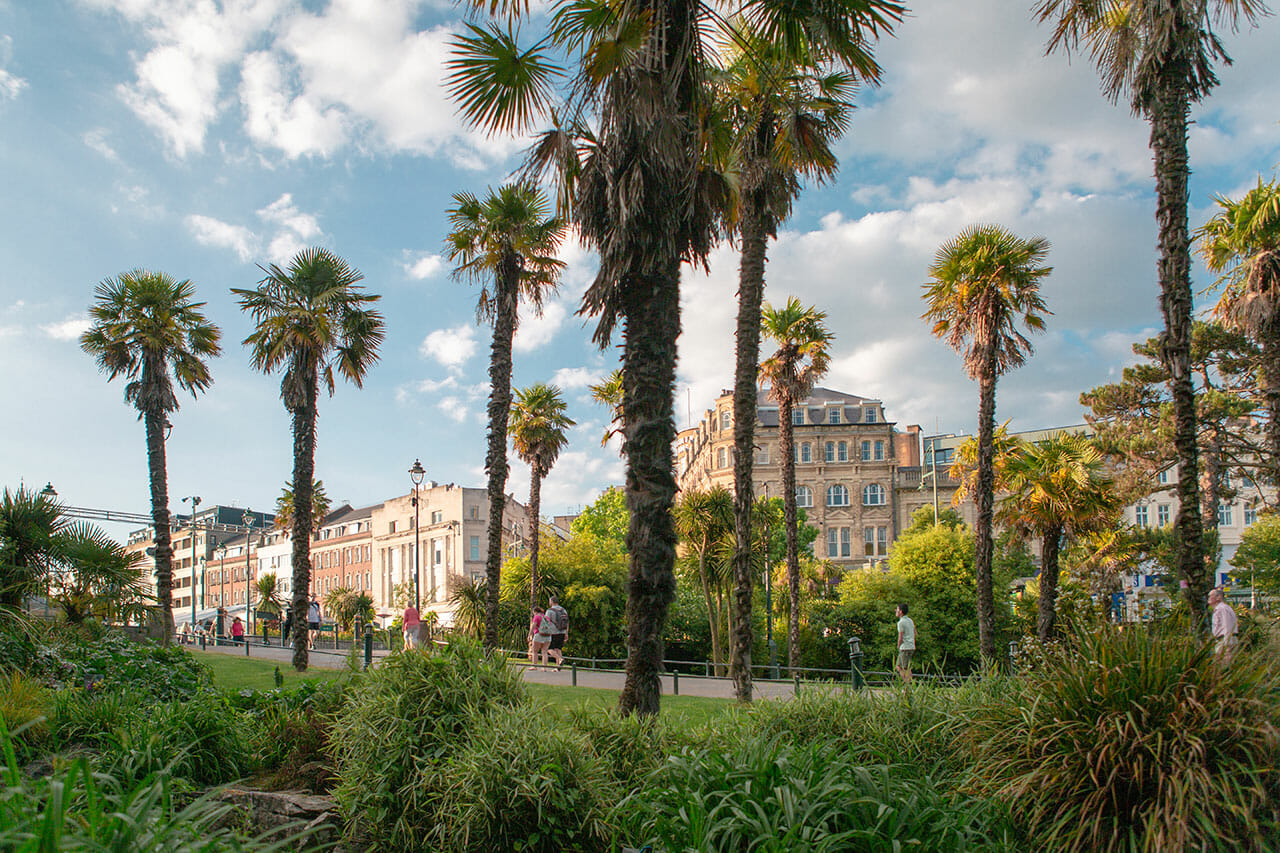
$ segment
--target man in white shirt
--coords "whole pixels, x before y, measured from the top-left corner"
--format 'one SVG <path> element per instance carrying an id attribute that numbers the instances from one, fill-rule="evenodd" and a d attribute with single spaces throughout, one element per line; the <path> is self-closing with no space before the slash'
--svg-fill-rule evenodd
<path id="1" fill-rule="evenodd" d="M 1210 591 L 1208 599 L 1212 612 L 1212 634 L 1215 639 L 1215 650 L 1224 660 L 1229 662 L 1234 652 L 1237 641 L 1238 619 L 1232 607 L 1226 603 L 1221 589 L 1215 588 Z"/>
<path id="2" fill-rule="evenodd" d="M 908 604 L 900 603 L 896 608 L 898 640 L 897 644 L 898 656 L 895 668 L 904 682 L 909 684 L 912 679 L 910 664 L 911 658 L 916 648 L 915 637 L 916 633 L 913 620 L 908 616 Z"/>

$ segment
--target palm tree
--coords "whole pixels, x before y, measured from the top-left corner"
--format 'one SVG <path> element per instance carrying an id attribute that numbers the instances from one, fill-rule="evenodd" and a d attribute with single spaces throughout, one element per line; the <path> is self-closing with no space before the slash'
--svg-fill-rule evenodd
<path id="1" fill-rule="evenodd" d="M 155 571 L 157 595 L 163 620 L 162 643 L 169 644 L 173 633 L 172 601 L 172 553 L 165 443 L 170 414 L 180 408 L 174 387 L 191 392 L 193 397 L 212 385 L 207 360 L 220 354 L 220 330 L 203 314 L 204 303 L 193 302 L 194 287 L 190 280 L 179 281 L 164 273 L 137 269 L 103 280 L 95 290 L 95 301 L 88 310 L 93 323 L 80 339 L 81 348 L 95 359 L 99 368 L 111 380 L 123 375 L 129 381 L 125 389 L 125 401 L 135 406 L 145 426 L 153 524 L 155 531 Z"/>
<path id="2" fill-rule="evenodd" d="M 1041 23 L 1051 22 L 1054 29 L 1047 49 L 1072 51 L 1084 46 L 1100 73 L 1104 95 L 1113 103 L 1126 93 L 1134 113 L 1142 115 L 1150 124 L 1149 146 L 1154 156 L 1158 223 L 1160 303 L 1165 325 L 1162 356 L 1171 377 L 1175 425 L 1174 442 L 1178 459 L 1178 496 L 1181 509 L 1178 514 L 1178 562 L 1186 599 L 1194 614 L 1204 617 L 1209 580 L 1201 519 L 1193 509 L 1198 506 L 1198 461 L 1195 399 L 1190 363 L 1193 300 L 1190 281 L 1190 241 L 1187 208 L 1189 175 L 1187 133 L 1191 105 L 1204 99 L 1219 82 L 1213 70 L 1214 60 L 1231 61 L 1212 25 L 1223 22 L 1235 32 L 1242 20 L 1253 26 L 1268 10 L 1259 0 L 1130 0 L 1106 2 L 1095 0 L 1041 0 L 1035 9 Z"/>
<path id="3" fill-rule="evenodd" d="M 506 502 L 508 416 L 511 404 L 512 343 L 518 322 L 518 307 L 522 296 L 539 312 L 545 295 L 556 286 L 564 264 L 553 256 L 566 230 L 563 221 L 548 215 L 548 204 L 542 192 L 527 184 L 505 184 L 482 201 L 468 193 L 455 193 L 449 215 L 453 230 L 447 238 L 449 260 L 456 262 L 455 277 L 473 279 L 481 284 L 477 316 L 493 322 L 489 370 L 490 383 L 488 441 L 485 465 L 488 478 L 489 511 L 486 568 L 488 602 L 484 645 L 487 650 L 496 649 L 502 548 L 502 524 Z"/>
<path id="4" fill-rule="evenodd" d="M 95 615 L 112 620 L 125 618 L 142 612 L 147 589 L 138 564 L 144 559 L 140 552 L 131 552 L 96 526 L 84 521 L 74 521 L 59 536 L 58 548 L 60 568 L 56 578 L 54 599 L 62 608 L 68 623 L 79 623 Z"/>
<path id="5" fill-rule="evenodd" d="M 1023 239 L 996 225 L 978 225 L 969 228 L 940 248 L 930 271 L 931 280 L 924 295 L 928 308 L 922 318 L 933 322 L 933 333 L 962 355 L 968 375 L 979 382 L 980 395 L 978 417 L 975 558 L 980 654 L 988 661 L 996 660 L 995 609 L 992 585 L 995 399 L 997 377 L 1022 364 L 1033 347 L 1017 327 L 1020 323 L 1033 332 L 1044 329 L 1042 314 L 1049 313 L 1039 292 L 1039 281 L 1049 275 L 1052 268 L 1042 265 L 1051 245 L 1042 237 Z"/>
<path id="6" fill-rule="evenodd" d="M 537 606 L 538 575 L 537 571 L 540 535 L 540 483 L 549 473 L 567 442 L 566 430 L 576 423 L 567 416 L 565 403 L 558 386 L 538 383 L 517 391 L 509 429 L 516 453 L 531 467 L 530 498 L 528 508 L 530 519 L 530 608 Z"/>
<path id="7" fill-rule="evenodd" d="M 259 602 L 258 609 L 264 612 L 280 615 L 284 611 L 279 598 L 279 590 L 277 574 L 273 572 L 265 572 L 258 577 L 255 584 Z"/>
<path id="8" fill-rule="evenodd" d="M 311 574 L 310 538 L 315 522 L 313 518 L 315 437 L 318 393 L 322 378 L 331 397 L 336 387 L 335 373 L 359 388 L 378 357 L 378 349 L 386 334 L 383 316 L 368 306 L 381 298 L 365 292 L 359 284 L 363 274 L 326 249 L 315 247 L 300 251 L 285 270 L 275 264 L 261 268 L 265 274 L 257 289 L 233 289 L 242 309 L 250 313 L 257 327 L 243 342 L 251 348 L 251 365 L 266 374 L 282 369 L 281 397 L 292 418 L 294 457 L 292 484 L 293 505 L 292 550 L 292 624 L 305 625 Z M 306 631 L 295 633 L 292 663 L 298 671 L 306 670 L 308 659 Z"/>
<path id="9" fill-rule="evenodd" d="M 621 369 L 616 369 L 598 383 L 588 387 L 594 401 L 607 407 L 610 413 L 610 424 L 603 434 L 600 445 L 605 447 L 614 435 L 624 435 L 624 426 L 622 418 L 623 387 Z"/>
<path id="10" fill-rule="evenodd" d="M 708 492 L 686 492 L 675 505 L 674 510 L 677 529 L 687 549 L 696 559 L 698 574 L 707 608 L 711 639 L 713 664 L 720 667 L 724 661 L 720 631 L 721 615 L 712 598 L 712 572 L 708 569 L 715 547 L 733 528 L 733 496 L 722 486 L 717 486 Z"/>
<path id="11" fill-rule="evenodd" d="M 58 553 L 60 537 L 68 522 L 56 500 L 41 492 L 35 492 L 20 485 L 14 492 L 5 487 L 0 503 L 0 610 L 16 611 L 21 608 L 25 596 L 41 588 L 49 577 Z"/>
<path id="12" fill-rule="evenodd" d="M 1113 525 L 1120 508 L 1120 503 L 1103 468 L 1102 457 L 1090 439 L 1080 435 L 1058 434 L 1048 439 L 1022 447 L 1007 463 L 1001 489 L 1007 493 L 1001 502 L 1000 517 L 1002 522 L 1017 534 L 1039 536 L 1041 548 L 1040 592 L 1037 632 L 1043 642 L 1055 635 L 1056 602 L 1059 574 L 1059 555 L 1064 535 L 1073 537 L 1086 532 L 1103 530 Z"/>
<path id="13" fill-rule="evenodd" d="M 322 480 L 313 480 L 311 503 L 312 507 L 311 516 L 312 522 L 310 532 L 311 537 L 317 536 L 331 508 L 331 501 L 326 492 Z M 294 521 L 293 512 L 293 491 L 287 483 L 282 489 L 281 495 L 277 499 L 274 526 L 277 531 L 288 532 L 292 530 Z"/>
<path id="14" fill-rule="evenodd" d="M 554 126 L 536 142 L 529 170 L 558 169 L 561 187 L 558 197 L 570 205 L 583 240 L 597 250 L 601 263 L 580 312 L 598 318 L 594 339 L 601 348 L 610 346 L 615 329 L 622 329 L 623 415 L 630 528 L 627 666 L 619 707 L 622 713 L 656 714 L 659 708 L 663 626 L 674 591 L 675 532 L 671 514 L 676 490 L 673 471 L 675 365 L 680 324 L 679 280 L 683 263 L 703 263 L 713 245 L 715 225 L 728 188 L 700 159 L 705 101 L 702 35 L 729 17 L 706 3 L 651 0 L 605 6 L 585 0 L 558 0 L 550 36 L 526 51 L 517 46 L 512 27 L 476 28 L 455 40 L 449 85 L 467 120 L 498 132 L 527 132 L 547 117 Z M 841 0 L 819 7 L 752 1 L 734 8 L 766 38 L 801 44 L 847 43 L 849 53 L 864 50 L 863 22 L 901 16 L 902 7 L 891 0 Z M 470 1 L 476 11 L 501 14 L 512 22 L 528 12 L 527 3 Z M 577 61 L 577 74 L 569 75 L 556 64 L 557 54 Z M 565 98 L 557 98 L 555 84 L 565 77 Z M 596 120 L 593 131 L 581 127 L 587 114 Z"/>
<path id="15" fill-rule="evenodd" d="M 451 595 L 450 602 L 454 609 L 454 626 L 465 634 L 480 639 L 488 635 L 486 625 L 488 618 L 488 595 L 485 587 L 487 582 L 484 578 L 468 582 L 462 582 Z"/>
<path id="16" fill-rule="evenodd" d="M 1220 195 L 1216 201 L 1221 210 L 1196 232 L 1202 256 L 1209 270 L 1220 274 L 1219 283 L 1224 288 L 1215 310 L 1229 326 L 1254 337 L 1262 350 L 1261 383 L 1267 411 L 1267 439 L 1271 483 L 1280 484 L 1280 185 L 1275 181 L 1264 183 L 1259 176 L 1258 185 L 1237 201 Z"/>
<path id="17" fill-rule="evenodd" d="M 776 342 L 777 350 L 759 366 L 760 383 L 770 385 L 770 397 L 779 404 L 779 450 L 782 466 L 786 551 L 790 608 L 788 627 L 789 665 L 793 670 L 799 667 L 799 563 L 793 427 L 793 409 L 809 395 L 818 379 L 827 372 L 832 335 L 825 326 L 826 313 L 811 307 L 805 307 L 792 296 L 780 310 L 766 303 L 763 309 L 761 330 L 765 338 Z"/>

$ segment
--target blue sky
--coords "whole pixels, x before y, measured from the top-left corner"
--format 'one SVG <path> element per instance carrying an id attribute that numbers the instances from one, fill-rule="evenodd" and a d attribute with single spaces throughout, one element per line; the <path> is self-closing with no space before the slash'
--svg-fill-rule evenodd
<path id="1" fill-rule="evenodd" d="M 363 391 L 345 385 L 321 405 L 317 470 L 334 499 L 366 504 L 408 490 L 407 469 L 418 456 L 436 481 L 482 485 L 488 328 L 475 325 L 475 287 L 452 280 L 441 254 L 450 194 L 498 184 L 517 162 L 518 141 L 486 138 L 462 127 L 439 83 L 457 11 L 448 2 L 246 0 L 0 0 L 0 161 L 6 200 L 0 215 L 0 393 L 9 405 L 0 450 L 0 482 L 54 485 L 69 504 L 146 512 L 149 505 L 143 433 L 118 384 L 108 385 L 75 343 L 97 281 L 142 265 L 192 279 L 226 343 L 208 395 L 183 399 L 168 450 L 172 507 L 194 492 L 209 502 L 268 507 L 290 475 L 292 445 L 276 379 L 252 372 L 240 342 L 250 330 L 228 288 L 253 286 L 263 264 L 315 243 L 332 248 L 361 270 L 388 317 L 389 337 Z M 876 52 L 885 70 L 882 88 L 863 93 L 842 149 L 840 178 L 806 193 L 769 256 L 768 299 L 798 298 L 828 310 L 836 341 L 828 386 L 884 400 L 891 419 L 952 433 L 973 429 L 977 393 L 953 353 L 931 338 L 921 314 L 920 289 L 937 246 L 968 224 L 991 221 L 1051 240 L 1054 273 L 1043 289 L 1053 315 L 1031 361 L 1000 384 L 998 416 L 1023 430 L 1080 421 L 1079 392 L 1109 379 L 1132 360 L 1129 344 L 1154 332 L 1158 320 L 1151 168 L 1145 124 L 1103 99 L 1087 61 L 1042 55 L 1045 36 L 1022 3 L 972 0 L 923 3 Z M 517 340 L 515 383 L 554 380 L 564 388 L 579 427 L 542 493 L 548 514 L 579 506 L 622 477 L 617 448 L 599 446 L 605 413 L 589 402 L 585 386 L 616 365 L 617 350 L 596 351 L 576 304 L 594 269 L 590 254 L 570 243 L 565 284 L 542 318 L 525 317 Z M 1280 163 L 1280 91 L 1274 84 L 1280 22 L 1269 19 L 1257 30 L 1226 37 L 1236 65 L 1220 69 L 1222 87 L 1194 112 L 1192 227 L 1210 215 L 1213 193 L 1237 194 Z M 683 428 L 689 400 L 695 417 L 731 379 L 736 253 L 726 245 L 713 255 L 711 273 L 686 276 L 677 412 Z M 529 477 L 517 462 L 509 488 L 524 499 Z"/>

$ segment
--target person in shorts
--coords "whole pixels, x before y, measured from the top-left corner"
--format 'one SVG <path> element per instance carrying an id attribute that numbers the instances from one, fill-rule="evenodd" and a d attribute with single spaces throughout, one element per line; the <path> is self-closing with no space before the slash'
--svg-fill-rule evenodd
<path id="1" fill-rule="evenodd" d="M 549 636 L 541 635 L 540 631 L 544 616 L 544 610 L 540 607 L 535 607 L 531 617 L 529 639 L 529 663 L 536 665 L 541 654 L 545 651 L 546 645 L 550 640 Z"/>
<path id="2" fill-rule="evenodd" d="M 896 608 L 898 640 L 897 644 L 898 656 L 895 668 L 904 682 L 909 684 L 912 680 L 911 659 L 916 648 L 916 634 L 914 622 L 908 615 L 908 605 L 904 603 L 899 603 Z"/>
<path id="3" fill-rule="evenodd" d="M 309 648 L 314 649 L 315 645 L 321 625 L 321 607 L 314 593 L 308 606 L 307 617 L 309 633 Z"/>
<path id="4" fill-rule="evenodd" d="M 409 602 L 404 611 L 402 624 L 404 643 L 405 650 L 417 648 L 419 644 L 420 626 L 420 613 L 413 604 Z"/>
<path id="5" fill-rule="evenodd" d="M 549 597 L 549 606 L 543 617 L 540 630 L 542 634 L 547 636 L 547 644 L 544 649 L 542 656 L 543 665 L 548 666 L 548 655 L 556 659 L 556 666 L 559 670 L 563 664 L 563 647 L 566 640 L 569 618 L 567 612 L 559 603 L 555 595 Z"/>

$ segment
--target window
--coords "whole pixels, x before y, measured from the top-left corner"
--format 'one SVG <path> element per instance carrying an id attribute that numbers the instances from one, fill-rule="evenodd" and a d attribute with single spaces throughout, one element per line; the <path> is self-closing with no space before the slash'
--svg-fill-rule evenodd
<path id="1" fill-rule="evenodd" d="M 829 410 L 828 415 L 828 423 L 833 425 L 842 423 L 841 422 L 840 410 L 838 408 Z"/>
<path id="2" fill-rule="evenodd" d="M 864 530 L 864 555 L 873 557 L 887 555 L 887 526 L 866 526 Z"/>
<path id="3" fill-rule="evenodd" d="M 755 459 L 756 464 L 762 465 L 766 465 L 770 463 L 769 445 L 765 444 L 757 448 Z"/>
<path id="4" fill-rule="evenodd" d="M 804 463 L 808 463 L 812 462 L 811 446 L 807 441 L 801 445 L 800 452 L 800 461 Z"/>
<path id="5" fill-rule="evenodd" d="M 851 557 L 851 541 L 850 528 L 833 528 L 828 528 L 828 540 L 827 557 Z"/>
<path id="6" fill-rule="evenodd" d="M 480 536 L 470 536 L 469 541 L 469 560 L 480 560 Z"/>
<path id="7" fill-rule="evenodd" d="M 435 524 L 439 524 L 443 522 L 443 511 L 432 511 L 430 518 L 430 523 L 434 525 Z"/>
<path id="8" fill-rule="evenodd" d="M 1223 470 L 1221 476 L 1221 488 L 1228 489 L 1232 488 L 1232 476 L 1230 470 Z"/>
<path id="9" fill-rule="evenodd" d="M 868 506 L 876 506 L 885 504 L 885 490 L 880 484 L 870 484 L 865 487 L 863 491 L 863 505 Z"/>
<path id="10" fill-rule="evenodd" d="M 469 517 L 472 519 L 478 519 L 478 506 L 473 506 L 469 508 Z"/>
<path id="11" fill-rule="evenodd" d="M 836 446 L 834 442 L 827 442 L 825 445 L 825 462 L 831 463 L 836 461 Z"/>
<path id="12" fill-rule="evenodd" d="M 1170 504 L 1157 504 L 1157 527 L 1165 527 L 1169 525 L 1170 521 Z"/>
<path id="13" fill-rule="evenodd" d="M 396 531 L 396 524 L 397 524 L 395 520 L 391 520 L 389 523 L 389 533 L 394 534 Z"/>
<path id="14" fill-rule="evenodd" d="M 837 507 L 849 505 L 849 500 L 848 489 L 843 485 L 837 484 L 829 487 L 826 494 L 826 500 L 827 506 Z"/>
<path id="15" fill-rule="evenodd" d="M 884 444 L 883 440 L 876 440 L 874 443 L 874 458 L 876 461 L 880 461 L 884 460 Z"/>
<path id="16" fill-rule="evenodd" d="M 1157 477 L 1157 482 L 1162 485 L 1167 485 L 1169 481 L 1169 469 L 1165 469 L 1158 472 Z"/>
<path id="17" fill-rule="evenodd" d="M 1139 505 L 1135 507 L 1135 525 L 1141 528 L 1145 528 L 1149 526 L 1148 513 L 1148 508 L 1144 505 Z"/>
<path id="18" fill-rule="evenodd" d="M 810 487 L 801 485 L 796 487 L 796 501 L 797 507 L 810 508 L 813 506 L 813 493 Z"/>
<path id="19" fill-rule="evenodd" d="M 717 450 L 717 468 L 723 468 L 727 467 L 727 452 L 726 448 L 722 447 Z"/>
<path id="20" fill-rule="evenodd" d="M 861 441 L 861 461 L 871 461 L 871 441 Z"/>
<path id="21" fill-rule="evenodd" d="M 1231 526 L 1233 522 L 1232 519 L 1232 506 L 1229 504 L 1224 504 L 1220 503 L 1218 509 L 1218 526 Z"/>
<path id="22" fill-rule="evenodd" d="M 865 407 L 864 412 L 864 423 L 876 423 L 876 407 Z"/>
<path id="23" fill-rule="evenodd" d="M 792 421 L 793 425 L 804 425 L 804 410 L 800 408 L 792 410 Z"/>
<path id="24" fill-rule="evenodd" d="M 365 589 L 372 589 L 371 578 L 371 573 L 365 573 Z"/>
<path id="25" fill-rule="evenodd" d="M 1246 527 L 1254 524 L 1257 520 L 1257 514 L 1258 512 L 1256 504 L 1246 504 L 1244 508 L 1244 524 Z"/>

